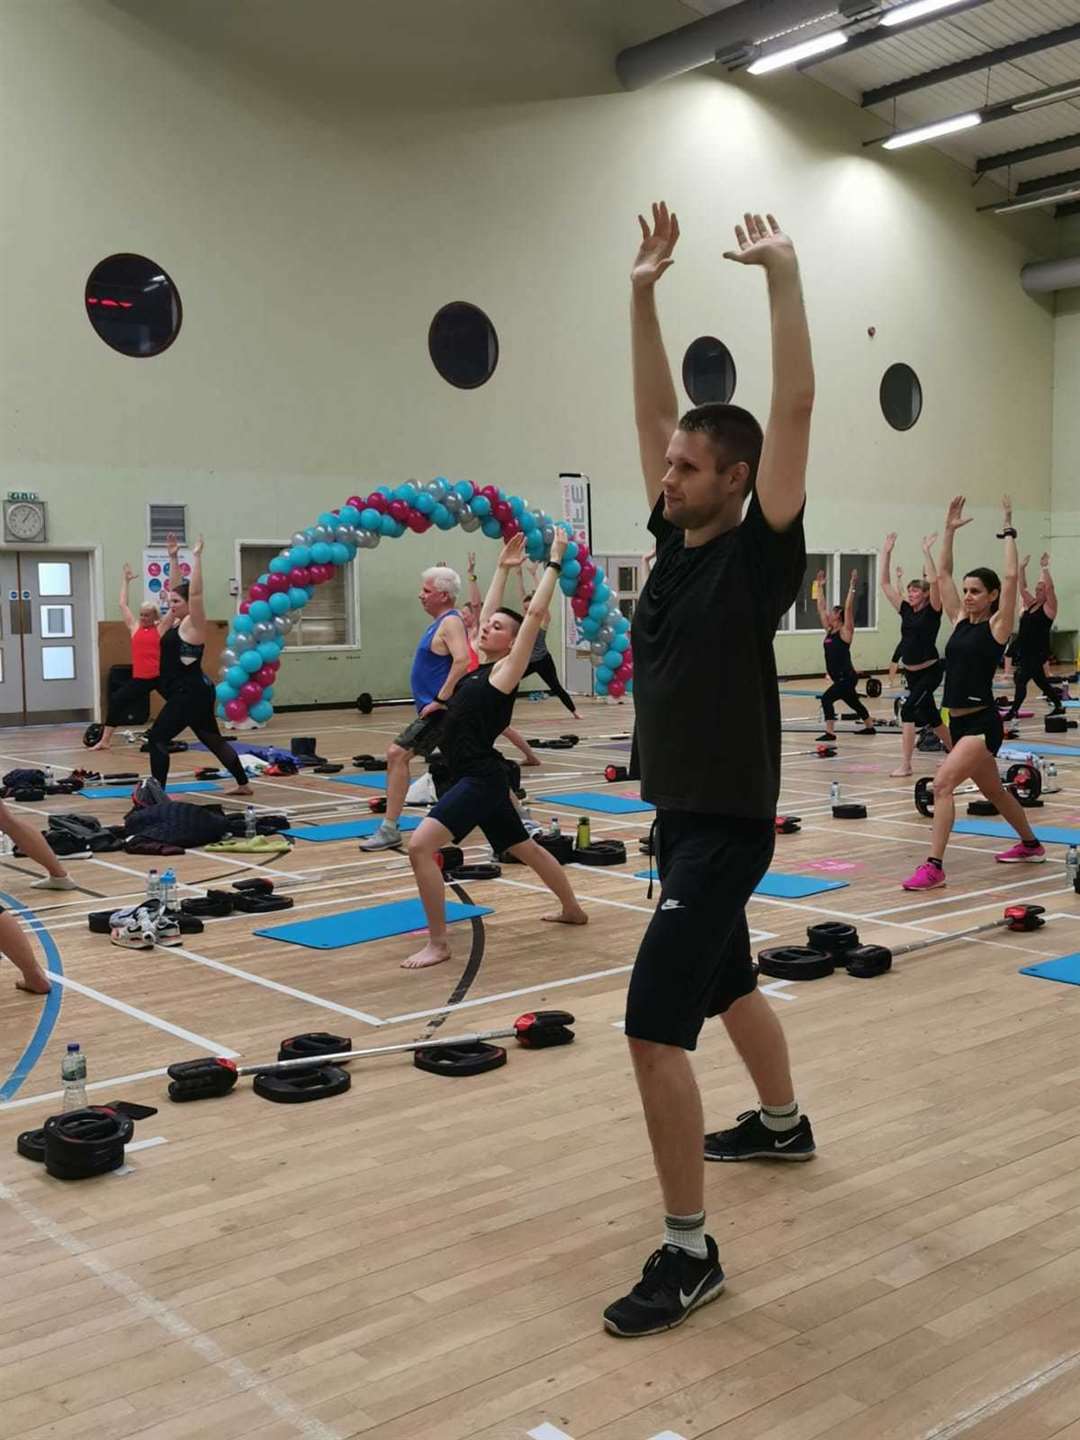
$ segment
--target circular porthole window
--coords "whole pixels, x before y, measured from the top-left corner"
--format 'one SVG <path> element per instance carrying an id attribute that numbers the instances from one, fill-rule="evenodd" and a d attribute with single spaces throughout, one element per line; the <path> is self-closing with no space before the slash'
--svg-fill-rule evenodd
<path id="1" fill-rule="evenodd" d="M 920 418 L 923 401 L 921 384 L 914 370 L 904 363 L 896 363 L 887 369 L 881 380 L 879 396 L 882 413 L 890 426 L 899 431 L 910 430 Z"/>
<path id="2" fill-rule="evenodd" d="M 459 388 L 470 389 L 480 387 L 490 379 L 496 368 L 499 357 L 499 345 L 496 330 L 488 317 L 478 306 L 459 301 L 447 304 L 438 311 L 430 325 L 428 341 L 430 355 L 435 368 L 445 381 Z"/>
<path id="3" fill-rule="evenodd" d="M 115 254 L 99 262 L 91 272 L 86 283 L 84 299 L 88 319 L 101 339 L 114 350 L 132 357 L 145 358 L 160 354 L 172 344 L 181 328 L 182 310 L 179 294 L 172 280 L 157 263 L 143 256 L 132 254 Z"/>
<path id="4" fill-rule="evenodd" d="M 726 345 L 715 337 L 703 336 L 694 340 L 685 352 L 682 368 L 682 377 L 685 390 L 695 405 L 730 402 L 736 387 L 737 376 L 734 361 Z"/>

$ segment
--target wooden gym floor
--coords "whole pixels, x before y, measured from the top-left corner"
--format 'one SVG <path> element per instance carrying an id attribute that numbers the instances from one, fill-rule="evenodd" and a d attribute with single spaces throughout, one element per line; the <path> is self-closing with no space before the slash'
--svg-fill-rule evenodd
<path id="1" fill-rule="evenodd" d="M 899 738 L 841 738 L 837 760 L 816 758 L 814 701 L 788 695 L 783 710 L 808 733 L 785 733 L 783 810 L 803 816 L 802 833 L 778 838 L 775 869 L 847 880 L 848 888 L 797 901 L 755 899 L 749 913 L 759 943 L 805 943 L 806 924 L 833 917 L 857 923 L 863 939 L 896 945 L 993 920 L 1009 900 L 1041 902 L 1052 918 L 1039 934 L 995 934 L 901 959 L 886 978 L 769 985 L 792 1045 L 800 1098 L 816 1128 L 819 1156 L 807 1166 L 707 1166 L 709 1218 L 730 1278 L 727 1294 L 666 1336 L 623 1342 L 603 1333 L 599 1311 L 631 1285 L 657 1239 L 660 1202 L 620 1027 L 627 970 L 650 911 L 636 843 L 649 817 L 593 817 L 594 834 L 628 841 L 626 867 L 573 872 L 592 923 L 582 931 L 555 931 L 538 920 L 548 901 L 521 870 L 466 889 L 492 907 L 478 964 L 468 927 L 457 926 L 452 964 L 411 974 L 398 968 L 415 937 L 324 953 L 252 938 L 261 916 L 212 921 L 178 950 L 124 952 L 86 931 L 85 913 L 141 894 L 150 858 L 111 854 L 69 863 L 83 890 L 67 895 L 32 890 L 26 861 L 0 860 L 0 889 L 34 911 L 37 944 L 55 943 L 64 968 L 60 1017 L 46 1035 L 40 1001 L 12 990 L 8 965 L 0 996 L 0 1204 L 0 1435 L 7 1437 L 220 1437 L 409 1440 L 699 1440 L 956 1440 L 1080 1440 L 1080 989 L 1018 975 L 1023 964 L 1080 950 L 1080 900 L 1066 886 L 1062 846 L 1042 868 L 995 867 L 995 840 L 965 837 L 950 848 L 947 890 L 906 896 L 897 883 L 926 854 L 928 824 L 913 811 L 910 782 L 889 779 Z M 513 1050 L 504 1069 L 452 1084 L 397 1057 L 355 1063 L 350 1093 L 317 1106 L 272 1107 L 242 1082 L 228 1098 L 177 1107 L 166 1099 L 165 1065 L 212 1052 L 271 1060 L 282 1035 L 325 1028 L 373 1044 L 496 1026 L 541 1005 L 577 1014 L 577 1044 L 545 1053 Z M 122 1173 L 65 1185 L 15 1154 L 15 1137 L 56 1110 L 60 1055 L 70 1039 L 87 1051 L 93 1099 L 156 1104 Z M 266 866 L 191 851 L 176 866 L 186 887 L 266 873 L 296 897 L 297 920 L 415 893 L 402 855 L 361 856 L 351 841 L 296 849 Z M 528 735 L 578 730 L 584 743 L 525 773 L 531 796 L 605 787 L 602 766 L 627 760 L 631 708 L 590 705 L 577 725 L 556 704 L 520 704 L 517 720 Z M 405 715 L 385 710 L 276 718 L 273 738 L 312 733 L 328 759 L 383 749 Z M 366 792 L 307 775 L 258 783 L 256 802 L 326 820 L 366 812 Z M 754 1095 L 716 1022 L 695 1058 L 711 1127 L 729 1123 Z M 3 765 L 87 765 L 74 728 L 0 734 Z M 1064 758 L 1041 823 L 1080 823 L 1080 765 Z M 834 822 L 827 795 L 832 778 L 871 808 L 868 821 Z M 121 816 L 124 803 L 53 800 L 48 806 Z M 118 743 L 104 769 L 145 768 L 145 757 Z M 11 1074 L 36 1037 L 46 1042 L 23 1080 Z M 206 762 L 195 752 L 175 757 L 174 779 Z M 578 813 L 533 799 L 535 818 Z M 1024 733 L 1041 736 L 1042 699 Z"/>

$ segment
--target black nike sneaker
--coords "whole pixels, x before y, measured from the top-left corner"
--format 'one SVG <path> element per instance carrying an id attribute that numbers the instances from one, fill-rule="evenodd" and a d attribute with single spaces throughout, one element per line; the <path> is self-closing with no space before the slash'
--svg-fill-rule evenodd
<path id="1" fill-rule="evenodd" d="M 816 743 L 822 743 L 826 742 L 835 743 L 837 737 L 826 732 L 816 737 Z"/>
<path id="2" fill-rule="evenodd" d="M 805 1115 L 801 1116 L 796 1127 L 785 1132 L 774 1131 L 764 1125 L 758 1110 L 741 1113 L 734 1128 L 705 1134 L 704 1154 L 705 1160 L 733 1162 L 755 1159 L 772 1159 L 788 1161 L 806 1161 L 814 1156 L 816 1148 L 810 1123 Z"/>
<path id="3" fill-rule="evenodd" d="M 611 1333 L 623 1337 L 635 1337 L 656 1333 L 679 1325 L 696 1309 L 719 1296 L 724 1289 L 725 1279 L 714 1238 L 706 1236 L 707 1258 L 701 1259 L 676 1246 L 665 1244 L 651 1255 L 645 1264 L 641 1279 L 629 1294 L 610 1305 L 603 1314 L 605 1328 Z"/>

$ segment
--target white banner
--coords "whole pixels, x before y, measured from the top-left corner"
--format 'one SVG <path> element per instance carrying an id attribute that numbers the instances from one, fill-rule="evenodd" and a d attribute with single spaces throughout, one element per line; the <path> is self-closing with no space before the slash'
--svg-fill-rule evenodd
<path id="1" fill-rule="evenodd" d="M 562 502 L 562 517 L 573 526 L 573 539 L 584 542 L 592 552 L 590 481 L 586 475 L 574 472 L 560 472 L 559 480 Z"/>
<path id="2" fill-rule="evenodd" d="M 173 578 L 169 574 L 169 560 L 167 548 L 162 547 L 154 547 L 143 550 L 142 575 L 144 595 L 146 600 L 155 602 L 162 613 L 168 608 L 168 594 L 164 584 L 166 577 Z M 192 557 L 190 549 L 181 546 L 179 553 L 179 566 L 181 574 L 174 578 L 178 581 L 190 578 Z"/>

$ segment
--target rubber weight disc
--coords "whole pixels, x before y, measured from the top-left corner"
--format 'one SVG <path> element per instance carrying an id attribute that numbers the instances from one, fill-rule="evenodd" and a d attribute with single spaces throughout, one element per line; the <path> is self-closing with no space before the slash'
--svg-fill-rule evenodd
<path id="1" fill-rule="evenodd" d="M 926 818 L 932 818 L 934 811 L 933 778 L 929 776 L 922 776 L 916 783 L 914 790 L 914 802 L 916 810 Z"/>
<path id="2" fill-rule="evenodd" d="M 280 1044 L 277 1058 L 281 1062 L 347 1052 L 353 1048 L 352 1038 L 331 1034 L 327 1032 L 306 1032 L 301 1034 L 283 1039 Z"/>
<path id="3" fill-rule="evenodd" d="M 625 845 L 621 840 L 598 840 L 583 848 L 575 848 L 573 852 L 573 862 L 589 866 L 610 866 L 625 863 L 627 857 Z"/>
<path id="4" fill-rule="evenodd" d="M 43 1128 L 22 1132 L 17 1138 L 17 1154 L 37 1163 L 44 1163 L 45 1157 L 45 1132 Z"/>
<path id="5" fill-rule="evenodd" d="M 879 698 L 882 693 L 882 684 L 880 679 L 876 676 L 869 676 L 866 682 L 866 693 L 869 698 Z"/>
<path id="6" fill-rule="evenodd" d="M 970 802 L 967 807 L 967 813 L 972 816 L 993 816 L 998 814 L 997 807 L 990 801 L 983 799 Z"/>
<path id="7" fill-rule="evenodd" d="M 870 944 L 859 946 L 849 951 L 841 958 L 849 975 L 857 978 L 871 978 L 886 973 L 892 966 L 892 953 L 885 947 Z"/>
<path id="8" fill-rule="evenodd" d="M 832 814 L 834 819 L 849 820 L 867 819 L 867 808 L 865 804 L 859 803 L 844 803 L 832 805 Z"/>
<path id="9" fill-rule="evenodd" d="M 859 945 L 859 936 L 856 928 L 852 925 L 839 922 L 820 922 L 807 928 L 807 938 L 808 946 L 816 950 L 822 951 L 842 962 L 844 955 Z"/>
<path id="10" fill-rule="evenodd" d="M 46 1171 L 55 1178 L 68 1180 L 97 1176 L 118 1168 L 123 1163 L 125 1146 L 134 1134 L 134 1121 L 108 1107 L 98 1106 L 72 1111 L 47 1119 L 44 1128 Z"/>
<path id="11" fill-rule="evenodd" d="M 253 1091 L 261 1097 L 276 1103 L 295 1104 L 330 1098 L 349 1090 L 352 1078 L 348 1072 L 334 1065 L 327 1064 L 288 1072 L 276 1072 L 272 1070 L 257 1073 L 253 1079 Z"/>
<path id="12" fill-rule="evenodd" d="M 480 1074 L 499 1068 L 506 1063 L 507 1053 L 504 1047 L 479 1042 L 457 1046 L 443 1046 L 433 1045 L 416 1050 L 413 1057 L 416 1068 L 434 1074 L 449 1076 L 464 1076 Z"/>
<path id="13" fill-rule="evenodd" d="M 833 957 L 823 951 L 807 947 L 787 946 L 763 950 L 758 955 L 757 963 L 759 972 L 768 976 L 796 981 L 803 981 L 826 977 L 834 973 L 835 966 Z"/>

